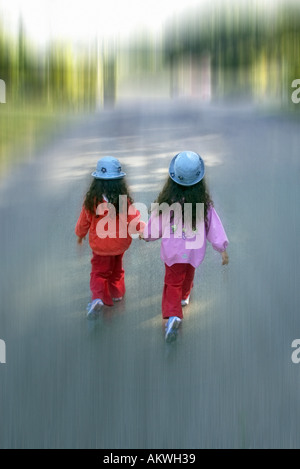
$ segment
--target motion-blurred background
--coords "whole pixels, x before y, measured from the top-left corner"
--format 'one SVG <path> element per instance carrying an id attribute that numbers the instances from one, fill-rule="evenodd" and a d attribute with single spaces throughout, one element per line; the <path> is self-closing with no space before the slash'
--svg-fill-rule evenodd
<path id="1" fill-rule="evenodd" d="M 292 343 L 300 337 L 300 266 L 297 254 L 300 229 L 300 201 L 299 118 L 300 105 L 292 101 L 292 82 L 300 78 L 300 1 L 252 0 L 197 1 L 185 0 L 0 0 L 0 205 L 0 339 L 6 343 L 6 363 L 0 363 L 0 448 L 299 448 L 300 420 L 300 364 L 292 361 Z M 88 242 L 78 247 L 74 228 L 98 158 L 110 153 L 121 160 L 135 201 L 150 208 L 167 176 L 170 160 L 179 150 L 196 150 L 205 159 L 207 183 L 229 239 L 229 266 L 222 266 L 219 254 L 208 247 L 205 261 L 197 271 L 190 304 L 184 310 L 184 320 L 175 343 L 165 344 L 161 315 L 163 272 L 159 243 L 144 243 L 136 238 L 124 257 L 127 290 L 123 301 L 104 309 L 98 321 L 86 321 L 86 306 L 89 300 L 90 253 Z"/>
<path id="2" fill-rule="evenodd" d="M 300 4 L 296 1 L 261 0 L 211 1 L 156 1 L 146 2 L 113 0 L 108 2 L 95 0 L 75 1 L 0 0 L 0 78 L 5 84 L 5 104 L 0 104 L 0 164 L 1 172 L 19 155 L 18 148 L 29 151 L 43 140 L 69 114 L 99 110 L 124 100 L 141 98 L 190 99 L 208 102 L 227 98 L 248 101 L 297 112 L 299 108 L 290 100 L 292 80 L 300 77 Z"/>

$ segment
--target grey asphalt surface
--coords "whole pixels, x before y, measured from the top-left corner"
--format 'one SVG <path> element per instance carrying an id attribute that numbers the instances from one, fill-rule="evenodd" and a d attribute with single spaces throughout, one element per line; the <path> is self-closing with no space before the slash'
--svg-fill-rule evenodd
<path id="1" fill-rule="evenodd" d="M 28 163 L 18 168 L 0 184 L 0 299 L 0 337 L 6 343 L 6 363 L 0 364 L 0 448 L 194 449 L 199 448 L 300 448 L 300 365 L 292 362 L 292 341 L 300 337 L 299 241 L 300 227 L 299 199 L 300 143 L 299 121 L 275 114 L 268 115 L 250 106 L 234 105 L 204 105 L 194 102 L 154 102 L 124 104 L 77 121 Z M 89 299 L 90 250 L 88 244 L 77 246 L 74 228 L 97 159 L 109 153 L 122 161 L 135 201 L 149 206 L 164 182 L 171 157 L 183 149 L 198 151 L 205 160 L 210 191 L 230 241 L 228 266 L 221 266 L 221 256 L 209 246 L 204 263 L 197 271 L 190 305 L 184 309 L 184 319 L 176 343 L 165 344 L 160 309 L 164 269 L 159 255 L 160 241 L 146 244 L 135 238 L 125 258 L 127 292 L 124 300 L 111 308 L 106 307 L 97 321 L 87 321 L 85 309 Z"/>

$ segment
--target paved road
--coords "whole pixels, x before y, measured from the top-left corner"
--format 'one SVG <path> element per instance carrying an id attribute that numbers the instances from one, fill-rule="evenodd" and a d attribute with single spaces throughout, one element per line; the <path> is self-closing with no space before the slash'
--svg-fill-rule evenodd
<path id="1" fill-rule="evenodd" d="M 300 337 L 299 240 L 300 226 L 299 153 L 300 141 L 299 122 L 276 115 L 267 116 L 248 106 L 201 106 L 196 104 L 162 102 L 123 106 L 87 117 L 63 133 L 32 162 L 17 169 L 0 186 L 0 293 L 1 297 L 0 338 L 6 342 L 6 364 L 0 364 L 0 448 L 19 448 L 192 449 L 199 448 L 300 448 L 300 366 L 291 362 L 292 341 Z M 170 158 L 183 148 L 198 151 L 206 160 L 209 188 L 230 240 L 230 265 L 222 267 L 220 256 L 209 247 L 204 263 L 197 271 L 191 303 L 185 310 L 185 318 L 176 343 L 165 345 L 160 312 L 163 266 L 159 257 L 160 242 L 147 244 L 135 239 L 125 258 L 127 293 L 123 302 L 105 310 L 99 321 L 91 322 L 85 319 L 85 308 L 89 298 L 90 249 L 86 244 L 81 250 L 76 244 L 74 228 L 84 194 L 91 180 L 90 175 L 99 156 L 111 153 L 122 161 L 136 202 L 148 204 L 155 198 L 165 178 Z"/>

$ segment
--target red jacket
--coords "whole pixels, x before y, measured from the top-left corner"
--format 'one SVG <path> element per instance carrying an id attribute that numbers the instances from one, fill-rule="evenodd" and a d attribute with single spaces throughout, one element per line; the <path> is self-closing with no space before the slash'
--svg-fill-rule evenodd
<path id="1" fill-rule="evenodd" d="M 89 243 L 93 252 L 100 255 L 118 255 L 124 253 L 129 247 L 132 241 L 131 234 L 139 233 L 143 230 L 145 223 L 140 221 L 140 213 L 133 205 L 129 204 L 127 214 L 115 214 L 114 210 L 108 208 L 107 202 L 103 201 L 97 208 L 96 213 L 91 213 L 83 206 L 75 228 L 75 232 L 78 237 L 83 238 L 89 233 Z"/>

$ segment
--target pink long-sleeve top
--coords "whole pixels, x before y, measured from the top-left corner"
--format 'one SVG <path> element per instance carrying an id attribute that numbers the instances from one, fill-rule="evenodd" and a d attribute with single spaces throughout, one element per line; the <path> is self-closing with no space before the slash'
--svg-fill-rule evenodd
<path id="1" fill-rule="evenodd" d="M 182 221 L 175 218 L 170 222 L 170 215 L 158 214 L 153 211 L 144 230 L 143 234 L 145 241 L 153 241 L 162 238 L 160 252 L 162 261 L 169 266 L 178 263 L 188 263 L 197 268 L 202 262 L 205 256 L 207 241 L 210 242 L 213 248 L 220 253 L 226 250 L 229 242 L 221 220 L 213 206 L 208 209 L 207 222 L 201 221 L 197 224 L 197 230 L 182 226 Z"/>

